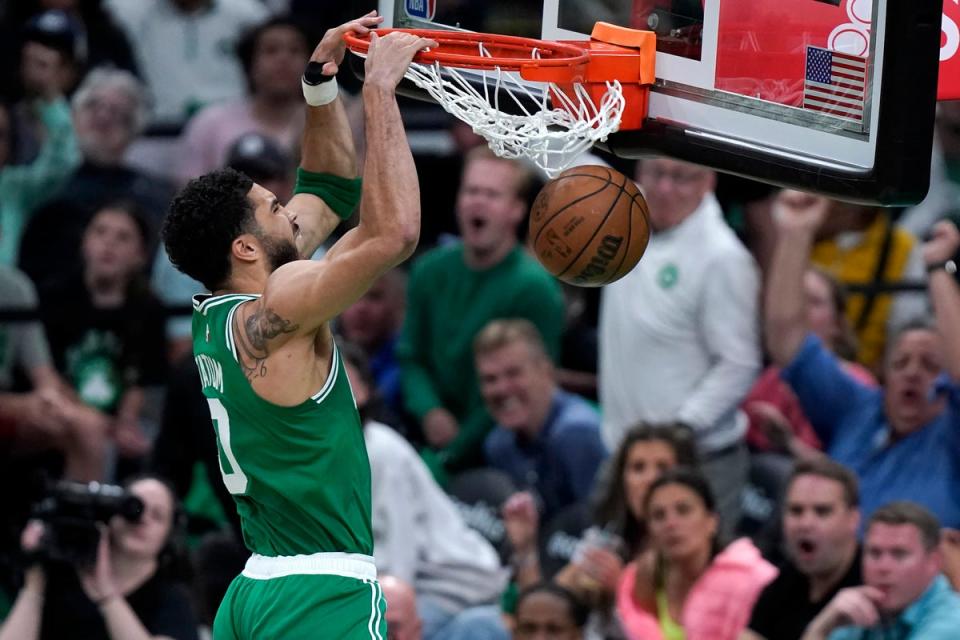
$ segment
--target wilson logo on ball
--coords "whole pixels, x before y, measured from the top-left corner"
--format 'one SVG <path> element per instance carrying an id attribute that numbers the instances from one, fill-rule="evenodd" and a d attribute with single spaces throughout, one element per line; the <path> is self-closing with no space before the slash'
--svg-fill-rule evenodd
<path id="1" fill-rule="evenodd" d="M 600 275 L 605 273 L 609 264 L 616 256 L 624 239 L 620 236 L 605 235 L 596 253 L 585 267 L 573 280 L 581 282 L 590 280 Z"/>

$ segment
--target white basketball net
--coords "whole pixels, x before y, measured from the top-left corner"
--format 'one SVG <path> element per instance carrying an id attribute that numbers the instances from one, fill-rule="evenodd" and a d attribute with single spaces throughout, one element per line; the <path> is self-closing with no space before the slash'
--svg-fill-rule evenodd
<path id="1" fill-rule="evenodd" d="M 569 96 L 551 82 L 523 82 L 518 73 L 503 71 L 498 67 L 491 70 L 470 70 L 468 74 L 482 81 L 482 92 L 473 86 L 461 70 L 435 62 L 431 64 L 412 63 L 405 76 L 424 90 L 449 113 L 471 125 L 475 133 L 486 139 L 490 147 L 498 156 L 508 158 L 527 158 L 541 168 L 550 178 L 555 177 L 598 141 L 605 141 L 608 135 L 618 130 L 625 103 L 620 82 L 606 82 L 607 89 L 598 106 L 593 103 L 582 84 L 574 83 L 574 97 Z M 522 114 L 505 113 L 500 108 L 501 92 L 509 96 Z M 481 42 L 477 47 L 481 56 L 492 57 Z M 551 108 L 550 96 L 563 103 Z M 539 58 L 538 50 L 533 49 L 531 58 Z"/>

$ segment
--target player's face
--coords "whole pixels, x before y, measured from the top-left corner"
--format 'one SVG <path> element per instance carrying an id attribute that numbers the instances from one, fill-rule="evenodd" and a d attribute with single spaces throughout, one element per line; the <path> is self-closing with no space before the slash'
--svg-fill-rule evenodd
<path id="1" fill-rule="evenodd" d="M 815 271 L 807 271 L 804 276 L 803 284 L 806 300 L 807 327 L 829 346 L 834 344 L 838 337 L 840 330 L 838 311 L 834 305 L 830 283 L 825 280 L 823 276 Z"/>
<path id="2" fill-rule="evenodd" d="M 637 167 L 637 181 L 642 190 L 649 207 L 649 217 L 653 231 L 663 231 L 678 225 L 698 208 L 704 196 L 714 188 L 715 178 L 713 172 L 695 165 L 674 160 L 657 158 L 642 161 Z"/>
<path id="3" fill-rule="evenodd" d="M 139 522 L 131 523 L 119 517 L 115 517 L 111 523 L 113 541 L 116 548 L 125 554 L 146 559 L 155 559 L 168 540 L 173 525 L 174 509 L 174 499 L 167 487 L 156 479 L 148 478 L 137 481 L 130 486 L 129 490 L 143 502 L 144 510 Z"/>
<path id="4" fill-rule="evenodd" d="M 105 283 L 127 282 L 144 267 L 146 259 L 143 241 L 137 225 L 128 213 L 122 210 L 110 209 L 103 209 L 96 214 L 87 227 L 83 235 L 82 250 L 86 273 L 89 278 L 96 282 Z"/>
<path id="5" fill-rule="evenodd" d="M 647 516 L 647 520 L 653 544 L 659 553 L 669 561 L 681 561 L 709 551 L 717 532 L 717 518 L 706 507 L 700 496 L 687 486 L 680 484 L 668 484 L 656 488 L 650 498 Z"/>
<path id="6" fill-rule="evenodd" d="M 516 612 L 516 627 L 513 637 L 517 640 L 579 640 L 582 636 L 581 631 L 576 625 L 566 601 L 553 593 L 541 592 L 530 595 L 523 599 Z"/>
<path id="7" fill-rule="evenodd" d="M 463 242 L 469 250 L 494 253 L 505 246 L 509 246 L 516 242 L 516 230 L 525 213 L 525 205 L 517 193 L 518 170 L 512 162 L 482 158 L 470 162 L 465 169 L 457 198 L 457 218 Z"/>
<path id="8" fill-rule="evenodd" d="M 885 408 L 892 427 L 900 435 L 906 435 L 923 426 L 943 411 L 945 401 L 933 395 L 934 381 L 944 368 L 942 341 L 938 333 L 924 329 L 904 331 L 893 346 L 885 367 Z"/>
<path id="9" fill-rule="evenodd" d="M 784 533 L 789 557 L 802 573 L 813 576 L 829 574 L 836 570 L 839 564 L 849 559 L 849 552 L 856 543 L 857 528 L 859 524 L 859 512 L 845 503 L 843 486 L 835 480 L 815 475 L 801 475 L 794 479 L 788 490 L 783 519 Z"/>
<path id="10" fill-rule="evenodd" d="M 644 519 L 644 506 L 649 488 L 655 479 L 663 472 L 677 465 L 676 454 L 672 446 L 666 442 L 659 440 L 647 440 L 633 443 L 627 453 L 623 471 L 624 493 L 628 508 L 633 516 L 639 520 Z"/>
<path id="11" fill-rule="evenodd" d="M 299 259 L 299 253 L 296 247 L 296 239 L 299 233 L 299 229 L 292 214 L 281 205 L 273 193 L 254 183 L 248 195 L 254 207 L 254 215 L 259 228 L 258 238 L 273 270 L 289 262 Z"/>
<path id="12" fill-rule="evenodd" d="M 251 78 L 255 92 L 270 96 L 284 97 L 299 94 L 301 73 L 307 62 L 310 54 L 307 43 L 296 29 L 285 25 L 277 25 L 266 30 L 258 37 L 254 52 L 251 69 Z"/>
<path id="13" fill-rule="evenodd" d="M 551 400 L 554 387 L 549 361 L 544 357 L 536 353 L 524 342 L 518 340 L 478 357 L 476 365 L 481 391 L 488 409 L 496 422 L 505 428 L 532 434 L 541 427 Z"/>
<path id="14" fill-rule="evenodd" d="M 868 530 L 864 544 L 863 575 L 865 584 L 879 589 L 884 595 L 878 606 L 884 613 L 898 613 L 920 597 L 941 569 L 941 558 L 938 550 L 928 551 L 924 548 L 920 530 L 912 524 L 898 524 L 874 523 Z"/>

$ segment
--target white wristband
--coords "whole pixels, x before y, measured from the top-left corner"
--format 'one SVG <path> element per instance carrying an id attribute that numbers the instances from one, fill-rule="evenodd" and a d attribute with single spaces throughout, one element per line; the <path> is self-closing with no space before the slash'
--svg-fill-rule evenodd
<path id="1" fill-rule="evenodd" d="M 305 100 L 309 106 L 322 106 L 330 103 L 334 101 L 338 94 L 338 85 L 335 77 L 316 85 L 311 85 L 302 79 L 302 88 Z"/>

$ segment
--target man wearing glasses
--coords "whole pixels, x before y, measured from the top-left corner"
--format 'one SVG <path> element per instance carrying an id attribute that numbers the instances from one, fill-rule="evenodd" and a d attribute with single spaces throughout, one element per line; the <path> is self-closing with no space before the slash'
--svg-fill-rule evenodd
<path id="1" fill-rule="evenodd" d="M 684 422 L 694 430 L 703 467 L 717 497 L 724 527 L 731 532 L 739 516 L 739 497 L 748 472 L 748 455 L 744 440 L 747 418 L 737 409 L 758 374 L 760 362 L 757 310 L 759 275 L 752 257 L 727 224 L 713 192 L 717 178 L 710 169 L 661 157 L 640 162 L 635 177 L 648 202 L 652 235 L 644 258 L 630 274 L 603 289 L 600 316 L 600 400 L 604 410 L 603 435 L 610 450 L 615 450 L 626 429 L 638 422 Z"/>

